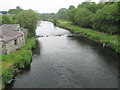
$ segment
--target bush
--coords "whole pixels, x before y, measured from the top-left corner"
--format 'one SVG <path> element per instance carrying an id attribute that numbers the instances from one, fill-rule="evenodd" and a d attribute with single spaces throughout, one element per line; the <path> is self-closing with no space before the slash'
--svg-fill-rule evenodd
<path id="1" fill-rule="evenodd" d="M 37 23 L 36 23 L 38 19 L 39 21 L 39 14 L 34 11 L 30 9 L 28 10 L 24 10 L 16 14 L 15 19 L 18 24 L 20 24 L 20 26 L 28 29 L 28 36 L 31 37 L 35 36 L 35 30 L 37 27 Z"/>
<path id="2" fill-rule="evenodd" d="M 119 33 L 118 28 L 119 19 L 118 10 L 118 3 L 112 3 L 114 4 L 104 6 L 103 8 L 98 10 L 93 16 L 91 20 L 92 22 L 93 29 L 108 33 L 114 34 L 118 34 Z"/>
<path id="3" fill-rule="evenodd" d="M 77 12 L 75 13 L 74 20 L 76 23 L 77 24 L 83 27 L 91 27 L 91 16 L 93 15 L 92 12 L 85 8 L 79 8 Z"/>
<path id="4" fill-rule="evenodd" d="M 31 61 L 32 53 L 31 49 L 34 47 L 35 47 L 35 38 L 28 38 L 26 41 L 26 45 L 21 48 L 20 50 L 13 53 L 7 54 L 8 55 L 3 55 L 2 60 L 2 62 L 4 62 L 2 65 L 2 75 L 3 85 L 13 77 L 14 73 L 14 68 L 16 68 L 20 69 L 24 68 L 29 65 Z"/>
<path id="5" fill-rule="evenodd" d="M 12 15 L 2 15 L 2 24 L 14 24 L 15 22 L 15 20 L 13 18 L 15 17 Z"/>
<path id="6" fill-rule="evenodd" d="M 97 36 L 93 36 L 93 39 L 98 41 L 99 39 L 100 41 L 100 37 Z"/>
<path id="7" fill-rule="evenodd" d="M 2 71 L 2 83 L 5 83 L 10 80 L 13 76 L 14 72 L 14 68 L 12 67 L 8 67 L 10 68 L 7 68 L 3 70 Z"/>

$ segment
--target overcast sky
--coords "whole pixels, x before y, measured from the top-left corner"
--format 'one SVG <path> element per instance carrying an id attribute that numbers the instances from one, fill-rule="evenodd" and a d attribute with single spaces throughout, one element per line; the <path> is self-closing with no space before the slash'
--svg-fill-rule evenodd
<path id="1" fill-rule="evenodd" d="M 16 6 L 18 6 L 23 7 L 21 8 L 27 10 L 28 9 L 32 9 L 38 11 L 40 13 L 55 13 L 61 8 L 67 8 L 71 5 L 74 5 L 75 7 L 80 3 L 85 1 L 87 0 L 0 0 L 0 11 L 6 11 L 7 10 L 16 8 Z M 91 0 L 97 3 L 100 1 L 98 0 Z"/>

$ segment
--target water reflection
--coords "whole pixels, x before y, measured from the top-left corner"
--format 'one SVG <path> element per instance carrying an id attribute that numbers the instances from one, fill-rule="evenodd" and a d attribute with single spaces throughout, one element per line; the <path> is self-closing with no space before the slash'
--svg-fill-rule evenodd
<path id="1" fill-rule="evenodd" d="M 33 60 L 31 64 L 31 68 L 29 72 L 18 75 L 13 87 L 14 88 L 117 88 L 118 86 L 118 68 L 117 70 L 118 65 L 117 58 L 117 54 L 110 49 L 108 48 L 104 48 L 101 46 L 85 38 L 81 37 L 67 37 L 68 34 L 72 34 L 70 32 L 60 28 L 56 27 L 55 28 L 51 22 L 41 22 L 41 26 L 38 26 L 37 30 L 36 31 L 38 35 L 42 35 L 44 36 L 49 35 L 49 37 L 46 37 L 38 38 L 37 42 L 36 47 L 33 51 L 34 53 Z M 54 36 L 56 35 L 63 35 L 61 36 Z"/>
<path id="2" fill-rule="evenodd" d="M 40 55 L 41 53 L 41 48 L 40 50 L 41 44 L 41 43 L 37 38 L 35 48 L 33 50 L 33 56 Z"/>

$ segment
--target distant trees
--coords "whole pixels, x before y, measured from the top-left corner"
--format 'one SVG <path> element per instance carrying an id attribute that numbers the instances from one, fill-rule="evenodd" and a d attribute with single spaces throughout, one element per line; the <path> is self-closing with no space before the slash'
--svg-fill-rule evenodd
<path id="1" fill-rule="evenodd" d="M 0 25 L 3 24 L 14 24 L 15 23 L 20 24 L 21 27 L 29 29 L 28 30 L 28 36 L 31 37 L 35 36 L 36 34 L 35 35 L 35 30 L 37 27 L 37 21 L 40 20 L 40 14 L 39 14 L 36 12 L 30 9 L 28 10 L 24 10 L 20 8 L 22 7 L 18 6 L 17 5 L 16 9 L 10 9 L 9 12 L 11 14 L 15 14 L 13 15 L 1 15 L 0 19 L 0 23 L 1 21 L 2 23 L 1 22 Z"/>
<path id="2" fill-rule="evenodd" d="M 75 25 L 75 18 L 74 20 L 75 13 L 76 13 L 78 9 L 76 8 L 72 9 L 67 12 L 67 20 L 72 21 Z"/>
<path id="3" fill-rule="evenodd" d="M 86 8 L 90 6 L 92 2 L 82 2 L 82 4 L 80 4 L 79 3 L 78 8 Z"/>
<path id="4" fill-rule="evenodd" d="M 23 11 L 23 9 L 21 9 L 21 7 L 19 6 L 16 7 L 16 9 L 11 9 L 9 11 L 1 11 L 2 12 L 2 14 L 5 14 L 5 15 L 1 15 L 1 19 L 0 19 L 1 24 L 13 24 L 17 22 L 15 21 L 14 15 L 11 15 L 11 14 L 16 14 L 19 13 L 20 11 Z M 8 12 L 9 14 L 7 15 Z M 10 15 L 9 15 L 10 14 Z"/>
<path id="5" fill-rule="evenodd" d="M 73 22 L 73 24 L 74 24 L 87 28 L 92 28 L 92 29 L 107 33 L 112 34 L 120 34 L 118 30 L 118 25 L 120 20 L 119 17 L 119 9 L 118 11 L 119 7 L 118 4 L 120 4 L 120 2 L 101 2 L 97 4 L 94 2 L 84 2 L 80 4 L 79 4 L 77 8 L 73 7 L 75 6 L 70 6 L 67 11 L 67 9 L 60 9 L 59 12 L 56 14 L 57 15 L 59 16 L 59 14 L 57 14 L 60 13 L 61 13 L 59 18 L 59 19 L 63 19 L 67 20 L 66 19 Z"/>
<path id="6" fill-rule="evenodd" d="M 75 6 L 71 5 L 70 6 L 68 9 L 69 10 L 71 10 L 75 8 Z"/>
<path id="7" fill-rule="evenodd" d="M 0 13 L 5 14 L 7 15 L 8 11 L 0 11 Z"/>
<path id="8" fill-rule="evenodd" d="M 97 10 L 103 8 L 104 6 L 105 5 L 101 3 L 95 4 L 97 3 L 92 3 L 86 8 L 89 9 L 91 12 L 96 13 Z"/>
<path id="9" fill-rule="evenodd" d="M 119 17 L 118 8 L 118 3 L 114 3 L 112 4 L 104 6 L 102 9 L 100 9 L 96 12 L 92 18 L 92 20 L 91 20 L 93 24 L 92 23 L 93 29 L 102 31 L 103 32 L 114 34 L 117 34 L 118 32 Z"/>
<path id="10" fill-rule="evenodd" d="M 42 13 L 44 14 L 40 14 L 40 16 L 42 20 L 51 19 L 56 19 L 57 17 L 58 16 L 54 13 Z"/>
<path id="11" fill-rule="evenodd" d="M 24 10 L 19 6 L 17 6 L 16 9 L 11 9 L 7 12 L 10 14 L 16 14 L 21 11 Z"/>
<path id="12" fill-rule="evenodd" d="M 76 24 L 81 26 L 84 27 L 90 28 L 91 26 L 91 20 L 92 12 L 85 8 L 80 8 L 76 13 L 74 17 L 75 22 Z"/>
<path id="13" fill-rule="evenodd" d="M 16 14 L 15 18 L 17 23 L 19 23 L 21 27 L 27 28 L 28 29 L 29 37 L 35 36 L 35 30 L 37 26 L 37 20 L 39 20 L 39 14 L 30 9 L 31 10 L 25 10 L 20 12 Z"/>
<path id="14" fill-rule="evenodd" d="M 120 34 L 118 30 L 118 25 L 120 20 L 119 17 L 120 14 L 118 9 L 119 9 L 120 4 L 120 0 L 118 3 L 117 0 L 114 0 L 117 2 L 111 2 L 111 0 L 99 0 L 101 1 L 97 4 L 94 2 L 87 2 L 91 0 L 88 0 L 78 5 L 76 9 L 73 5 L 70 5 L 68 9 L 64 8 L 59 9 L 58 12 L 58 13 L 52 15 L 52 14 L 47 15 L 46 13 L 45 15 L 47 20 L 48 19 L 50 18 L 55 20 L 57 19 L 68 20 L 72 22 L 73 24 L 81 26 L 86 28 L 90 28 L 98 31 L 107 33 L 112 34 Z"/>
<path id="15" fill-rule="evenodd" d="M 57 14 L 59 19 L 66 19 L 67 11 L 67 9 L 66 8 L 63 8 L 59 9 L 59 10 Z"/>

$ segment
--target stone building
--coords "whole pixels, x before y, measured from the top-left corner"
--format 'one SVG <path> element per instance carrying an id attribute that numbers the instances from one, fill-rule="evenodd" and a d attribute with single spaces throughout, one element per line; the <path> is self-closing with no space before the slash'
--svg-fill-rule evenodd
<path id="1" fill-rule="evenodd" d="M 15 51 L 20 48 L 24 45 L 25 45 L 25 39 L 27 36 L 27 30 L 26 29 L 22 29 L 19 25 L 20 24 L 5 24 L 1 26 L 0 27 L 0 50 L 1 50 L 0 54 L 7 54 Z"/>

